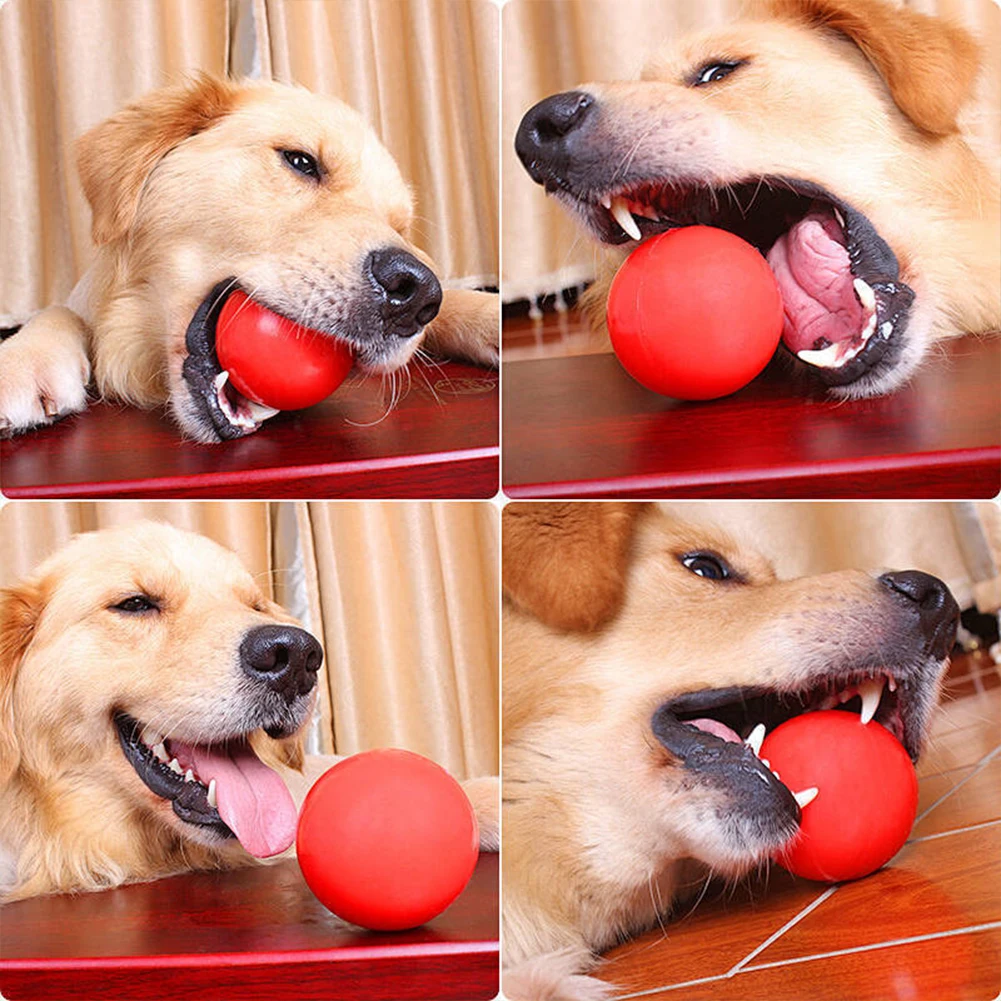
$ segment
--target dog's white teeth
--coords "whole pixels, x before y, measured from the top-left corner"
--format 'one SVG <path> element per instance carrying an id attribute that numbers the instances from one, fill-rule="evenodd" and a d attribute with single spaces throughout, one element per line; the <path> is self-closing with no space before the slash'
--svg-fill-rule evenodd
<path id="1" fill-rule="evenodd" d="M 772 773 L 776 779 L 777 780 L 781 781 L 780 776 L 780 775 L 776 770 L 772 769 Z"/>
<path id="2" fill-rule="evenodd" d="M 887 686 L 890 692 L 895 692 L 897 689 L 897 684 L 895 680 L 892 676 L 887 676 Z"/>
<path id="3" fill-rule="evenodd" d="M 801 810 L 815 799 L 819 791 L 817 787 L 812 787 L 793 794 Z"/>
<path id="4" fill-rule="evenodd" d="M 884 339 L 889 339 L 893 329 L 891 321 L 885 321 L 880 327 L 880 336 Z"/>
<path id="5" fill-rule="evenodd" d="M 873 289 L 863 280 L 859 278 L 855 278 L 853 282 L 853 287 L 860 302 L 867 311 L 873 311 L 876 307 L 875 295 Z"/>
<path id="6" fill-rule="evenodd" d="M 836 206 L 832 206 L 832 210 L 836 220 L 844 231 L 845 225 L 844 218 L 842 214 Z"/>
<path id="7" fill-rule="evenodd" d="M 764 723 L 758 723 L 752 730 L 745 740 L 745 744 L 750 747 L 756 756 L 760 755 L 761 746 L 766 733 L 766 729 Z"/>
<path id="8" fill-rule="evenodd" d="M 858 689 L 862 699 L 861 722 L 866 725 L 872 720 L 879 706 L 884 686 L 884 679 L 881 677 L 863 681 Z"/>
<path id="9" fill-rule="evenodd" d="M 168 765 L 169 769 L 176 774 L 180 775 L 183 774 L 183 770 L 180 765 L 176 757 L 171 759 Z"/>
<path id="10" fill-rule="evenodd" d="M 628 207 L 626 200 L 617 195 L 612 201 L 610 209 L 612 215 L 624 232 L 634 240 L 638 241 L 642 238 L 639 228 Z"/>
<path id="11" fill-rule="evenodd" d="M 218 807 L 216 791 L 216 779 L 211 779 L 208 788 L 207 797 L 208 805 L 214 809 Z"/>
<path id="12" fill-rule="evenodd" d="M 189 768 L 184 775 L 184 781 L 187 783 L 193 782 L 195 778 L 192 769 Z"/>
<path id="13" fill-rule="evenodd" d="M 854 687 L 849 687 L 839 693 L 837 697 L 838 703 L 842 704 L 847 702 L 857 694 L 858 694 L 858 690 Z"/>
<path id="14" fill-rule="evenodd" d="M 228 371 L 224 370 L 217 375 L 213 381 L 214 387 L 218 393 L 228 380 L 229 376 Z"/>
<path id="15" fill-rule="evenodd" d="M 820 350 L 813 350 L 805 349 L 798 352 L 797 356 L 802 360 L 817 367 L 828 368 L 838 367 L 839 362 L 840 344 L 835 342 Z"/>
<path id="16" fill-rule="evenodd" d="M 610 210 L 612 202 L 611 196 L 607 194 L 601 197 L 600 202 L 605 209 Z"/>
<path id="17" fill-rule="evenodd" d="M 761 757 L 761 762 L 764 766 L 770 770 L 771 770 L 770 762 L 768 759 L 762 758 Z"/>
<path id="18" fill-rule="evenodd" d="M 168 756 L 166 750 L 165 745 L 161 740 L 161 742 L 152 747 L 153 755 L 160 761 L 164 763 L 168 762 Z"/>
<path id="19" fill-rule="evenodd" d="M 256 422 L 261 422 L 265 421 L 279 413 L 280 410 L 262 405 L 248 399 L 247 406 L 251 415 Z"/>

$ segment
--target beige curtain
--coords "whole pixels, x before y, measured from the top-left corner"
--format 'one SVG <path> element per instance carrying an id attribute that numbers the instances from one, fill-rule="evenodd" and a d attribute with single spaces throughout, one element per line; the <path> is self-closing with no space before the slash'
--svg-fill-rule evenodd
<path id="1" fill-rule="evenodd" d="M 849 569 L 920 569 L 938 576 L 946 582 L 963 608 L 976 604 L 984 613 L 1001 610 L 1001 513 L 996 503 L 862 502 L 704 502 L 662 502 L 662 508 L 689 521 L 715 524 L 764 553 L 772 562 L 779 576 L 785 578 Z"/>
<path id="2" fill-rule="evenodd" d="M 343 754 L 378 746 L 399 745 L 429 756 L 461 778 L 498 772 L 498 512 L 491 503 L 438 502 L 417 504 L 313 503 L 299 509 L 301 536 L 307 541 L 306 564 L 315 568 L 310 577 L 313 628 L 324 640 L 333 740 L 329 748 Z"/>
<path id="3" fill-rule="evenodd" d="M 326 650 L 317 716 L 318 750 L 344 754 L 376 746 L 403 746 L 433 758 L 459 778 L 498 773 L 498 513 L 491 503 L 392 503 L 138 502 L 18 502 L 0 509 L 0 587 L 12 584 L 77 533 L 146 518 L 163 521 L 206 535 L 237 552 L 268 593 L 296 612 L 298 581 L 305 590 L 302 613 Z M 299 547 L 280 529 L 284 523 L 298 528 Z"/>
<path id="4" fill-rule="evenodd" d="M 39 308 L 64 300 L 91 260 L 90 215 L 72 160 L 72 140 L 136 96 L 200 68 L 224 75 L 227 65 L 227 0 L 12 0 L 0 9 L 0 327 L 18 324 Z"/>
<path id="5" fill-rule="evenodd" d="M 536 102 L 549 95 L 589 81 L 633 79 L 658 47 L 676 35 L 725 23 L 737 17 L 748 0 L 511 0 L 502 11 L 503 90 L 501 160 L 502 164 L 503 250 L 502 294 L 505 301 L 533 298 L 591 280 L 596 268 L 597 245 L 581 231 L 565 210 L 531 181 L 514 154 L 513 139 L 522 115 Z M 1001 14 L 993 0 L 910 0 L 907 5 L 926 13 L 939 13 L 967 26 L 982 40 L 988 54 L 973 126 L 995 156 L 1001 144 Z"/>
<path id="6" fill-rule="evenodd" d="M 11 0 L 0 9 L 0 328 L 16 325 L 44 306 L 63 301 L 92 260 L 89 213 L 71 156 L 73 139 L 135 97 L 198 70 L 231 75 L 277 76 L 342 98 L 364 112 L 389 147 L 415 191 L 418 207 L 415 241 L 435 259 L 446 284 L 464 286 L 498 284 L 497 151 L 497 9 L 485 0 Z"/>

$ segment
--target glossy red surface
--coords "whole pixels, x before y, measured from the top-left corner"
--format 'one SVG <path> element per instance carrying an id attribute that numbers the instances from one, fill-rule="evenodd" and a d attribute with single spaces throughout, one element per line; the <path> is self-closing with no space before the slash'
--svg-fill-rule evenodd
<path id="1" fill-rule="evenodd" d="M 354 1001 L 438 999 L 489 999 L 498 992 L 498 870 L 496 854 L 483 854 L 467 889 L 444 913 L 421 928 L 395 933 L 370 933 L 345 924 L 328 912 L 309 891 L 294 859 L 238 871 L 192 874 L 90 894 L 41 897 L 0 907 L 0 991 L 11 1001 L 78 998 L 125 999 L 273 999 L 277 997 Z"/>
<path id="2" fill-rule="evenodd" d="M 390 389 L 377 378 L 351 379 L 330 398 L 309 410 L 281 414 L 247 437 L 215 446 L 183 441 L 175 425 L 162 413 L 101 404 L 53 426 L 0 442 L 0 487 L 8 498 L 31 497 L 276 497 L 490 497 L 496 493 L 498 481 L 498 377 L 495 371 L 447 362 L 435 368 L 422 367 L 411 372 L 409 392 L 389 411 Z"/>

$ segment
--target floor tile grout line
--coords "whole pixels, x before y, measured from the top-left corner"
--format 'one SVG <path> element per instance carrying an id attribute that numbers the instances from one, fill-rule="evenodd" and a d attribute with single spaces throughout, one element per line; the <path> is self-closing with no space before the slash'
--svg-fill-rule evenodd
<path id="1" fill-rule="evenodd" d="M 812 961 L 830 958 L 910 944 L 1001 928 L 1001 920 L 978 925 L 856 947 L 846 949 L 760 964 L 733 970 L 728 973 L 665 985 L 617 996 L 616 1001 L 628 1001 L 628 999 L 646 997 L 687 987 L 726 980 L 753 972 Z"/>
<path id="2" fill-rule="evenodd" d="M 730 969 L 724 976 L 731 977 L 739 971 L 756 956 L 772 944 L 786 932 L 832 896 L 839 886 L 835 885 L 829 887 L 825 890 L 807 906 L 803 908 L 787 922 Z"/>
<path id="3" fill-rule="evenodd" d="M 745 973 L 823 959 L 836 958 L 841 956 L 940 939 L 966 934 L 972 934 L 995 929 L 1001 929 L 1001 921 L 994 921 L 977 925 L 891 940 L 838 950 L 757 964 L 739 972 Z"/>
<path id="4" fill-rule="evenodd" d="M 926 835 L 911 839 L 906 843 L 911 844 L 916 844 L 925 842 L 931 840 L 969 832 L 996 825 L 1001 824 L 1001 819 L 994 819 L 963 827 Z"/>
<path id="5" fill-rule="evenodd" d="M 915 824 L 921 821 L 933 810 L 961 788 L 989 764 L 991 760 L 1001 752 L 1001 744 L 983 757 L 974 767 L 971 773 L 947 791 L 915 818 Z"/>

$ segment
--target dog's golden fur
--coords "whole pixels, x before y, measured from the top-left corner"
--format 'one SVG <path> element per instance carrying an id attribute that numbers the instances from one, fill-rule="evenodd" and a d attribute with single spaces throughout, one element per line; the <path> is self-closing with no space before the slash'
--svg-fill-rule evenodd
<path id="1" fill-rule="evenodd" d="M 124 710 L 163 731 L 195 742 L 225 738 L 253 708 L 254 696 L 241 681 L 237 652 L 246 630 L 271 623 L 294 624 L 294 618 L 265 596 L 235 555 L 207 539 L 160 523 L 138 522 L 77 537 L 22 582 L 0 592 L 0 899 L 11 900 L 44 893 L 100 889 L 125 882 L 154 879 L 191 869 L 238 867 L 255 861 L 235 839 L 206 841 L 141 781 L 122 753 L 112 721 L 113 713 Z M 249 736 L 258 757 L 280 774 L 299 803 L 313 781 L 337 759 L 303 754 L 301 731 L 285 739 L 273 739 L 257 728 Z M 484 848 L 497 848 L 497 779 L 481 778 L 464 784 L 477 812 Z M 138 590 L 158 595 L 162 609 L 156 617 L 118 615 L 109 605 Z M 307 720 L 312 696 L 296 709 L 301 724 Z"/>
<path id="2" fill-rule="evenodd" d="M 351 342 L 361 369 L 388 372 L 405 365 L 422 344 L 434 352 L 492 365 L 497 360 L 497 297 L 463 290 L 445 291 L 440 315 L 422 332 L 408 338 L 357 338 L 344 314 L 343 300 L 364 282 L 360 263 L 373 248 L 400 248 L 432 264 L 408 239 L 414 211 L 412 195 L 390 155 L 358 113 L 336 100 L 270 82 L 230 81 L 204 76 L 188 83 L 151 92 L 82 136 L 77 145 L 78 170 L 92 211 L 92 233 L 97 252 L 95 263 L 64 306 L 43 311 L 0 346 L 0 429 L 11 434 L 85 408 L 90 376 L 102 396 L 147 407 L 169 404 L 184 433 L 201 440 L 217 440 L 210 427 L 198 419 L 182 376 L 187 326 L 199 304 L 219 281 L 234 276 L 249 293 L 261 293 L 270 307 Z M 311 183 L 282 164 L 279 149 L 312 150 L 325 164 L 322 183 Z"/>
<path id="3" fill-rule="evenodd" d="M 699 885 L 708 869 L 734 878 L 774 851 L 759 826 L 730 825 L 740 805 L 731 795 L 702 785 L 652 735 L 650 721 L 657 707 L 685 692 L 734 686 L 766 686 L 791 691 L 844 663 L 904 661 L 905 632 L 895 633 L 893 596 L 872 574 L 854 571 L 780 582 L 764 557 L 718 531 L 679 523 L 654 506 L 602 503 L 513 503 L 504 511 L 503 822 L 505 994 L 514 1001 L 603 998 L 610 988 L 587 974 L 597 952 L 654 924 L 686 886 Z M 735 568 L 735 579 L 721 582 L 699 578 L 683 566 L 683 553 L 713 551 Z M 927 666 L 928 690 L 920 708 L 922 727 L 931 708 L 942 663 Z"/>
<path id="4" fill-rule="evenodd" d="M 900 387 L 941 339 L 968 333 L 996 332 L 1001 325 L 1001 250 L 997 236 L 1001 223 L 996 153 L 977 152 L 962 124 L 983 55 L 968 32 L 945 21 L 879 0 L 765 0 L 749 6 L 747 20 L 677 39 L 651 59 L 637 82 L 598 82 L 580 86 L 601 106 L 602 123 L 593 140 L 601 145 L 601 162 L 628 163 L 631 170 L 721 187 L 752 177 L 788 177 L 816 183 L 862 211 L 898 257 L 901 278 L 916 294 L 902 350 L 891 368 L 831 390 L 843 396 L 878 395 Z M 584 303 L 593 329 L 603 331 L 608 289 L 624 253 L 611 250 Z M 689 84 L 694 68 L 719 60 L 747 60 L 746 65 L 716 86 L 695 89 Z"/>

